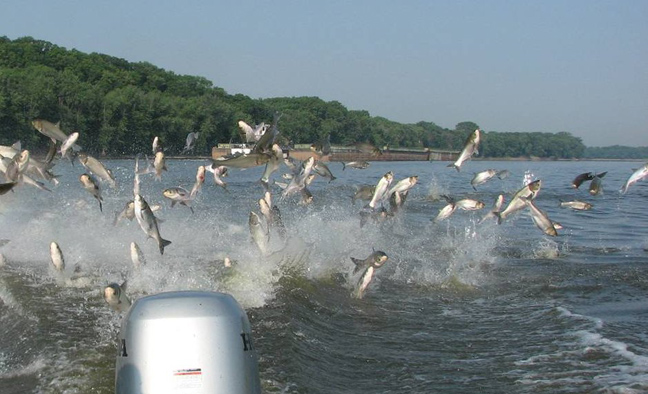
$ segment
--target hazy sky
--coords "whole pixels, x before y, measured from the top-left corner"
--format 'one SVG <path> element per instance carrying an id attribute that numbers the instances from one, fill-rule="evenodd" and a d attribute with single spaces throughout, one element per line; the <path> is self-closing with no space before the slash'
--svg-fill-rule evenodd
<path id="1" fill-rule="evenodd" d="M 567 131 L 583 139 L 587 146 L 625 145 L 648 146 L 648 1 L 644 0 L 442 1 L 385 1 L 373 0 L 337 1 L 189 1 L 56 1 L 4 0 L 0 2 L 0 34 L 13 39 L 28 35 L 70 49 L 103 53 L 133 61 L 146 61 L 175 73 L 203 76 L 231 94 L 241 93 L 256 98 L 287 96 L 312 96 L 339 101 L 348 108 L 369 110 L 370 114 L 405 123 L 429 121 L 450 129 L 462 121 L 474 121 L 487 131 Z"/>

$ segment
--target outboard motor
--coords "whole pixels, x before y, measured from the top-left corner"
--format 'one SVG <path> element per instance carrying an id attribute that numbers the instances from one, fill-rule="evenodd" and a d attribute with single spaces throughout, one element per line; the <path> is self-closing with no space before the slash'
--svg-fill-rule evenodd
<path id="1" fill-rule="evenodd" d="M 196 291 L 181 291 L 162 293 L 137 299 L 124 318 L 119 336 L 119 351 L 116 362 L 115 382 L 117 394 L 154 393 L 210 394 L 217 393 L 261 393 L 256 351 L 251 336 L 251 329 L 246 313 L 232 296 L 223 293 Z"/>

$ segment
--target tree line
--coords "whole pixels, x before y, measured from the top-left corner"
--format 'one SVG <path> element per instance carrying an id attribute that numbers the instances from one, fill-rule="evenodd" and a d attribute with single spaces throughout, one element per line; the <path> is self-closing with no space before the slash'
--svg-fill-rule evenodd
<path id="1" fill-rule="evenodd" d="M 369 142 L 381 148 L 425 148 L 447 150 L 460 150 L 469 134 L 479 126 L 473 122 L 462 122 L 449 129 L 424 121 L 413 124 L 405 124 L 374 116 L 363 110 L 349 110 L 337 101 L 325 101 L 317 97 L 288 97 L 253 99 L 242 94 L 231 95 L 201 76 L 178 75 L 145 62 L 130 62 L 110 55 L 69 50 L 46 41 L 25 37 L 12 40 L 0 36 L 0 145 L 9 145 L 18 140 L 31 149 L 46 148 L 45 138 L 33 129 L 31 121 L 38 118 L 60 123 L 65 133 L 80 132 L 83 149 L 92 153 L 115 156 L 136 154 L 149 145 L 155 136 L 159 136 L 169 154 L 180 153 L 189 132 L 200 132 L 194 154 L 207 155 L 217 143 L 242 142 L 237 121 L 242 120 L 252 125 L 272 121 L 274 112 L 282 113 L 279 129 L 284 139 L 296 144 L 310 144 L 328 138 L 332 145 L 350 145 L 357 142 Z M 510 157 L 583 158 L 586 148 L 580 139 L 567 132 L 483 132 L 480 157 Z"/>

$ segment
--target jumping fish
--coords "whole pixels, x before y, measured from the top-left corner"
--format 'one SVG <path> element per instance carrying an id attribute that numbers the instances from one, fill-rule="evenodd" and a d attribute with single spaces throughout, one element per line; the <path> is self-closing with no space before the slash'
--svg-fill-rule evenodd
<path id="1" fill-rule="evenodd" d="M 643 179 L 647 176 L 648 176 L 648 162 L 641 167 L 633 172 L 633 173 L 628 179 L 623 186 L 620 191 L 623 194 L 625 194 L 630 186 L 635 183 Z"/>
<path id="2" fill-rule="evenodd" d="M 602 193 L 603 192 L 602 183 L 602 179 L 607 173 L 607 171 L 599 174 L 595 174 L 590 184 L 589 191 L 590 195 L 598 195 Z"/>
<path id="3" fill-rule="evenodd" d="M 541 187 L 541 180 L 539 179 L 529 183 L 517 191 L 507 206 L 504 210 L 495 214 L 498 218 L 498 224 L 501 224 L 504 219 L 513 213 L 520 210 L 526 206 L 525 201 L 524 203 L 523 198 L 531 199 L 535 199 Z"/>
<path id="4" fill-rule="evenodd" d="M 477 129 L 470 134 L 465 142 L 464 146 L 457 160 L 453 163 L 448 165 L 448 167 L 453 167 L 459 172 L 461 167 L 465 161 L 469 160 L 473 155 L 478 153 L 478 146 L 480 142 L 481 134 L 481 130 Z"/>
<path id="5" fill-rule="evenodd" d="M 65 263 L 63 255 L 61 250 L 59 246 L 56 242 L 50 242 L 50 257 L 52 265 L 56 271 L 60 272 L 64 271 L 65 267 Z"/>
<path id="6" fill-rule="evenodd" d="M 104 166 L 102 162 L 91 156 L 83 153 L 78 156 L 80 163 L 93 174 L 103 180 L 108 182 L 113 189 L 116 185 L 115 179 L 112 173 Z"/>
<path id="7" fill-rule="evenodd" d="M 195 198 L 198 192 L 201 188 L 205 180 L 205 175 L 206 167 L 202 165 L 197 168 L 196 176 L 196 180 L 194 184 L 190 193 L 190 197 L 191 199 Z"/>
<path id="8" fill-rule="evenodd" d="M 102 211 L 102 203 L 103 199 L 101 195 L 101 190 L 98 183 L 89 175 L 84 173 L 79 178 L 80 182 L 86 191 L 88 191 L 99 203 L 100 211 Z"/>
<path id="9" fill-rule="evenodd" d="M 189 204 L 193 197 L 187 190 L 181 187 L 174 187 L 172 188 L 168 188 L 163 191 L 163 196 L 171 201 L 171 207 L 174 207 L 176 203 L 178 203 L 187 207 L 194 213 L 193 208 Z"/>
<path id="10" fill-rule="evenodd" d="M 476 186 L 483 184 L 494 177 L 498 174 L 498 171 L 494 169 L 487 169 L 487 170 L 476 173 L 475 174 L 470 183 L 474 190 L 476 190 Z"/>
<path id="11" fill-rule="evenodd" d="M 393 179 L 393 173 L 390 171 L 383 175 L 377 184 L 373 195 L 368 205 L 370 208 L 375 209 L 376 205 L 384 199 L 387 195 L 388 189 Z"/>
<path id="12" fill-rule="evenodd" d="M 564 207 L 569 208 L 576 210 L 590 210 L 593 206 L 592 204 L 587 202 L 576 200 L 572 201 L 568 201 L 566 202 L 564 201 L 560 203 L 560 207 Z"/>
<path id="13" fill-rule="evenodd" d="M 352 296 L 359 299 L 363 298 L 366 290 L 374 275 L 375 269 L 382 267 L 389 257 L 382 251 L 374 251 L 370 256 L 365 259 L 358 259 L 351 257 L 351 259 L 355 266 L 353 273 L 354 275 L 361 271 L 363 271 L 359 278 L 353 291 Z"/>
<path id="14" fill-rule="evenodd" d="M 527 198 L 521 198 L 527 206 L 529 208 L 530 214 L 535 225 L 547 235 L 552 236 L 557 236 L 557 232 L 554 223 L 548 218 L 547 214 L 536 206 L 533 201 Z"/>
<path id="15" fill-rule="evenodd" d="M 182 151 L 181 154 L 190 153 L 188 152 L 193 152 L 197 140 L 200 134 L 200 132 L 190 132 L 187 136 L 185 146 Z"/>
<path id="16" fill-rule="evenodd" d="M 365 169 L 369 167 L 370 163 L 367 161 L 353 161 L 349 162 L 342 162 L 343 170 L 344 171 L 346 167 L 357 169 Z"/>
<path id="17" fill-rule="evenodd" d="M 68 137 L 60 128 L 60 121 L 55 124 L 43 119 L 34 119 L 32 123 L 36 130 L 48 137 L 53 141 L 64 142 Z"/>
<path id="18" fill-rule="evenodd" d="M 500 194 L 496 199 L 493 206 L 489 212 L 477 223 L 481 223 L 490 218 L 495 218 L 497 217 L 497 213 L 499 213 L 503 204 L 504 200 L 504 195 Z"/>
<path id="19" fill-rule="evenodd" d="M 163 152 L 162 151 L 158 151 L 155 155 L 154 161 L 155 175 L 155 180 L 161 180 L 162 172 L 162 170 L 167 171 L 165 156 Z"/>
<path id="20" fill-rule="evenodd" d="M 104 299 L 110 307 L 114 310 L 118 312 L 123 312 L 127 310 L 131 307 L 131 302 L 129 298 L 125 295 L 126 285 L 126 281 L 121 285 L 116 283 L 112 283 L 105 287 L 103 293 Z"/>
<path id="21" fill-rule="evenodd" d="M 143 253 L 140 248 L 136 242 L 131 242 L 130 245 L 130 252 L 131 260 L 133 264 L 136 269 L 146 264 L 146 260 Z"/>
<path id="22" fill-rule="evenodd" d="M 147 236 L 156 240 L 161 254 L 163 254 L 165 246 L 171 244 L 171 242 L 162 238 L 159 232 L 158 224 L 157 220 L 152 211 L 151 208 L 142 196 L 138 194 L 135 197 L 135 211 L 134 209 L 135 216 L 140 226 Z"/>
<path id="23" fill-rule="evenodd" d="M 588 172 L 577 175 L 572 182 L 572 187 L 575 188 L 579 188 L 582 183 L 587 180 L 592 180 L 594 176 L 591 172 Z"/>
<path id="24" fill-rule="evenodd" d="M 263 255 L 266 255 L 268 251 L 269 233 L 267 227 L 263 225 L 259 216 L 255 212 L 251 211 L 249 215 L 249 227 L 250 233 L 254 242 L 257 246 Z"/>
<path id="25" fill-rule="evenodd" d="M 227 190 L 227 183 L 222 180 L 221 177 L 226 177 L 228 174 L 228 170 L 226 166 L 217 166 L 214 164 L 206 166 L 205 165 L 205 169 L 210 172 L 214 174 L 214 181 L 216 185 L 220 186 L 226 190 Z"/>

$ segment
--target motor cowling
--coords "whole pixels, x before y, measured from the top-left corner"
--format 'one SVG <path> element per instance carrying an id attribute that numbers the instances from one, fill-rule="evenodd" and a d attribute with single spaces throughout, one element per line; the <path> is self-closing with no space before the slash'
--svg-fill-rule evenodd
<path id="1" fill-rule="evenodd" d="M 138 299 L 124 317 L 118 339 L 119 351 L 116 362 L 115 383 L 115 393 L 180 393 L 184 394 L 223 393 L 261 393 L 257 355 L 252 338 L 250 324 L 244 311 L 232 296 L 224 293 L 195 291 L 179 291 L 162 293 Z"/>

